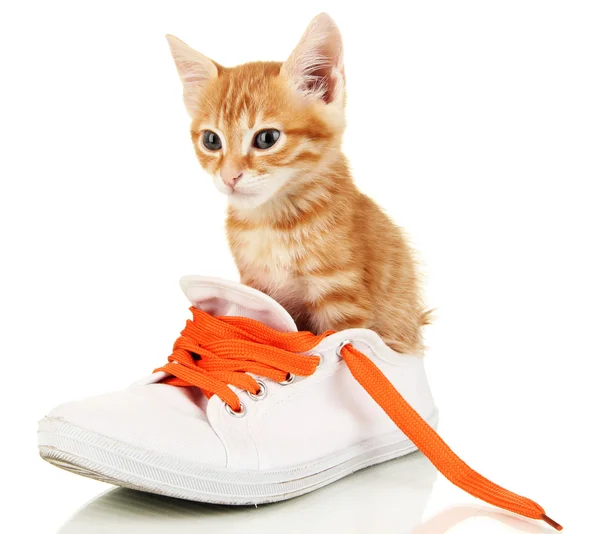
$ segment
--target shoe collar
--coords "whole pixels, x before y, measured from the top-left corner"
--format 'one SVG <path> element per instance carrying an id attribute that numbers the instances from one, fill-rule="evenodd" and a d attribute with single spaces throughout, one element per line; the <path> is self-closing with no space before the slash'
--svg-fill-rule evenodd
<path id="1" fill-rule="evenodd" d="M 286 310 L 272 298 L 257 290 L 239 283 L 213 277 L 191 275 L 183 277 L 180 281 L 180 286 L 192 305 L 214 316 L 241 316 L 253 319 L 261 322 L 276 330 L 284 332 L 293 332 L 298 331 L 295 322 Z"/>

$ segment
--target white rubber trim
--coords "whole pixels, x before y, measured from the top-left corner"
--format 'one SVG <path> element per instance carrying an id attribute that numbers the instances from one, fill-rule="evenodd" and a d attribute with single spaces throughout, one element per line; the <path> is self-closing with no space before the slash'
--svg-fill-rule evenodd
<path id="1" fill-rule="evenodd" d="M 122 486 L 172 497 L 215 504 L 244 505 L 267 503 L 289 499 L 320 488 L 361 469 L 414 452 L 416 448 L 413 443 L 406 439 L 397 442 L 398 432 L 369 440 L 335 455 L 327 457 L 306 465 L 283 470 L 245 471 L 188 463 L 175 458 L 142 449 L 75 426 L 61 419 L 45 418 L 38 424 L 39 451 L 42 458 L 53 464 L 81 475 Z M 434 428 L 437 423 L 437 412 L 427 421 Z"/>

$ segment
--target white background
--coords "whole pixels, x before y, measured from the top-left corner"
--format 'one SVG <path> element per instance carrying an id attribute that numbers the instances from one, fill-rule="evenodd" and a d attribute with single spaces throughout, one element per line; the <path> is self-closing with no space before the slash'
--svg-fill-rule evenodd
<path id="1" fill-rule="evenodd" d="M 409 234 L 422 262 L 428 303 L 437 309 L 435 323 L 427 329 L 428 372 L 441 415 L 440 434 L 472 465 L 497 482 L 539 501 L 570 532 L 593 532 L 600 476 L 597 439 L 600 302 L 598 247 L 600 156 L 600 15 L 598 2 L 563 1 L 352 2 L 104 2 L 13 2 L 0 7 L 0 228 L 1 234 L 0 327 L 2 439 L 3 521 L 18 517 L 21 532 L 81 532 L 293 532 L 309 524 L 314 532 L 333 532 L 332 518 L 348 532 L 411 532 L 416 522 L 419 534 L 545 532 L 540 525 L 497 515 L 438 476 L 431 490 L 424 481 L 433 474 L 418 456 L 362 473 L 324 491 L 277 507 L 239 512 L 111 492 L 68 522 L 73 512 L 109 487 L 59 470 L 36 457 L 36 422 L 55 404 L 125 386 L 163 363 L 189 312 L 177 285 L 180 275 L 195 273 L 237 279 L 223 231 L 225 202 L 194 159 L 179 83 L 163 34 L 173 33 L 226 66 L 251 60 L 284 60 L 314 14 L 328 10 L 344 35 L 348 89 L 348 128 L 344 144 L 359 187 L 377 200 Z"/>

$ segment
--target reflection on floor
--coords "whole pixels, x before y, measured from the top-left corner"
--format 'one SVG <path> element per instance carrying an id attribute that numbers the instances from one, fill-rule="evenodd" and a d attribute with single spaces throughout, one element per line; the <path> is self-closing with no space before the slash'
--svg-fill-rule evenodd
<path id="1" fill-rule="evenodd" d="M 310 534 L 342 532 L 346 533 L 443 534 L 459 522 L 474 516 L 494 517 L 511 527 L 511 532 L 542 533 L 544 529 L 535 524 L 522 521 L 511 516 L 477 507 L 459 507 L 451 508 L 423 523 L 422 516 L 437 475 L 435 468 L 419 452 L 381 465 L 363 470 L 313 493 L 284 502 L 256 507 L 234 507 L 204 504 L 168 498 L 126 489 L 113 489 L 99 496 L 79 510 L 60 530 L 58 534 L 157 534 L 198 534 L 226 532 L 230 533 L 259 534 L 280 533 L 291 534 L 310 531 Z"/>

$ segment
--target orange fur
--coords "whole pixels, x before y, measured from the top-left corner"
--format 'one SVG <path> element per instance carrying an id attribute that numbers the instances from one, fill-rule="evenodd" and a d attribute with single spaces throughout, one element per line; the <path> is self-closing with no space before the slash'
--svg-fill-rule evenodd
<path id="1" fill-rule="evenodd" d="M 191 135 L 199 162 L 213 177 L 218 188 L 230 196 L 226 228 L 229 243 L 243 282 L 272 296 L 288 310 L 300 327 L 318 333 L 328 329 L 369 328 L 377 332 L 397 351 L 418 352 L 421 348 L 421 327 L 428 320 L 420 296 L 413 258 L 402 232 L 376 204 L 356 188 L 341 150 L 344 127 L 344 76 L 339 30 L 326 14 L 314 19 L 297 48 L 286 63 L 258 62 L 227 68 L 210 61 L 174 38 L 169 39 L 184 87 L 184 95 L 192 120 Z M 282 138 L 269 150 L 259 150 L 247 145 L 254 131 L 267 128 L 277 128 Z M 213 153 L 202 146 L 204 130 L 218 131 L 224 142 L 223 149 Z M 242 178 L 231 189 L 223 185 L 220 174 L 225 164 L 239 171 Z"/>

